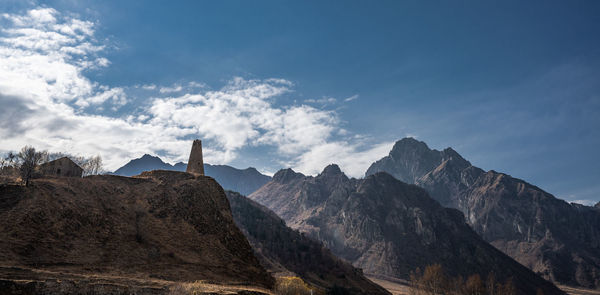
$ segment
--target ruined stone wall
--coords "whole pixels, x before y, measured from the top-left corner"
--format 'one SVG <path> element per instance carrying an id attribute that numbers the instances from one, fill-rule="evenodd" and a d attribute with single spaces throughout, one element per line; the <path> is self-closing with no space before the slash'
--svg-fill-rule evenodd
<path id="1" fill-rule="evenodd" d="M 74 177 L 81 177 L 84 170 L 67 157 L 64 157 L 59 159 L 40 165 L 38 170 L 39 174 L 46 176 L 51 176 Z"/>

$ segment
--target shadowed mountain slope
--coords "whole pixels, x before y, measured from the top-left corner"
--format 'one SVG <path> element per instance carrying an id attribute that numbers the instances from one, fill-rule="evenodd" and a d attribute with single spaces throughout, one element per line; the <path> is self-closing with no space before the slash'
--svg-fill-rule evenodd
<path id="1" fill-rule="evenodd" d="M 411 138 L 405 138 L 396 143 L 389 155 L 372 164 L 365 175 L 384 171 L 403 181 L 416 184 L 426 189 L 431 196 L 447 207 L 455 208 L 462 211 L 471 227 L 486 240 L 521 263 L 547 279 L 564 284 L 595 288 L 600 286 L 600 212 L 597 208 L 568 203 L 555 197 L 539 188 L 524 181 L 496 171 L 485 171 L 474 166 L 450 148 L 440 151 L 429 149 L 426 144 Z"/>
<path id="2" fill-rule="evenodd" d="M 378 173 L 363 179 L 349 179 L 342 173 L 337 165 L 329 165 L 317 177 L 305 176 L 290 169 L 278 171 L 271 181 L 248 197 L 266 206 L 283 218 L 293 228 L 298 229 L 319 240 L 336 255 L 352 262 L 354 266 L 362 268 L 365 273 L 385 277 L 408 279 L 410 271 L 440 262 L 449 275 L 455 276 L 459 275 L 466 276 L 476 273 L 486 276 L 492 271 L 500 281 L 513 277 L 520 294 L 534 294 L 539 287 L 546 294 L 563 294 L 557 288 L 484 241 L 465 223 L 462 214 L 454 209 L 443 208 L 439 203 L 429 197 L 426 191 L 416 186 L 401 182 L 386 173 Z"/>
<path id="3" fill-rule="evenodd" d="M 254 168 L 239 169 L 225 165 L 216 165 L 204 164 L 205 175 L 213 177 L 223 188 L 241 193 L 247 195 L 255 191 L 270 180 L 272 178 L 262 174 Z M 173 165 L 163 162 L 159 157 L 151 156 L 147 154 L 140 158 L 132 160 L 116 171 L 112 174 L 124 176 L 132 176 L 137 175 L 145 171 L 160 170 L 186 171 L 187 164 L 180 162 Z"/>
<path id="4" fill-rule="evenodd" d="M 226 193 L 231 205 L 232 213 L 237 225 L 247 237 L 261 263 L 269 270 L 275 273 L 288 274 L 293 273 L 303 278 L 306 282 L 326 290 L 330 290 L 335 287 L 346 289 L 351 294 L 389 294 L 389 292 L 365 278 L 360 270 L 334 256 L 328 249 L 324 248 L 322 244 L 286 226 L 284 221 L 269 209 L 235 192 L 227 191 Z"/>
<path id="5" fill-rule="evenodd" d="M 212 178 L 171 171 L 151 171 L 134 178 L 115 176 L 94 176 L 82 178 L 53 178 L 33 180 L 30 187 L 4 185 L 0 187 L 0 264 L 11 269 L 34 269 L 38 272 L 61 274 L 56 279 L 70 275 L 94 277 L 95 275 L 133 280 L 193 281 L 200 280 L 231 284 L 247 284 L 255 286 L 270 287 L 274 280 L 264 269 L 254 255 L 247 240 L 235 224 L 224 191 Z"/>

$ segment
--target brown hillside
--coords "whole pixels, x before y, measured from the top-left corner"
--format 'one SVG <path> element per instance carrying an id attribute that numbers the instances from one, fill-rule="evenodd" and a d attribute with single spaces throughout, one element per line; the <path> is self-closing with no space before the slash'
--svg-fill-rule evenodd
<path id="1" fill-rule="evenodd" d="M 33 179 L 30 187 L 7 185 L 0 186 L 0 265 L 17 269 L 31 269 L 80 275 L 107 274 L 134 279 L 155 279 L 171 281 L 191 281 L 202 280 L 232 284 L 250 284 L 255 286 L 272 287 L 273 280 L 260 265 L 246 239 L 234 223 L 224 191 L 212 178 L 171 171 L 152 171 L 133 178 L 114 176 L 97 176 L 82 178 Z M 1 275 L 7 276 L 5 268 Z"/>

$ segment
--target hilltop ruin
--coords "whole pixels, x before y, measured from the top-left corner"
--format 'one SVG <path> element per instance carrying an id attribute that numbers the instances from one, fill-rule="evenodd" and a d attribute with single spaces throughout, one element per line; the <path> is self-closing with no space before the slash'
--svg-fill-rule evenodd
<path id="1" fill-rule="evenodd" d="M 202 150 L 202 144 L 201 140 L 196 139 L 198 140 L 194 140 L 189 159 L 186 171 L 188 173 L 196 174 L 200 175 L 204 175 L 204 170 Z"/>

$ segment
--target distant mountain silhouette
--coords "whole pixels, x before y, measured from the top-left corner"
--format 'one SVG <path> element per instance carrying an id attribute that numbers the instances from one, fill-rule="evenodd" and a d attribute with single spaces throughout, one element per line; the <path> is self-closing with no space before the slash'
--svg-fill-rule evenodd
<path id="1" fill-rule="evenodd" d="M 229 200 L 234 220 L 249 241 L 256 255 L 267 270 L 281 275 L 297 275 L 307 282 L 325 290 L 331 290 L 335 287 L 344 288 L 348 293 L 343 294 L 391 294 L 384 289 L 365 278 L 360 270 L 336 257 L 320 243 L 286 226 L 285 222 L 272 211 L 261 205 L 236 192 L 226 191 L 226 195 Z"/>
<path id="2" fill-rule="evenodd" d="M 125 165 L 124 165 L 112 173 L 116 175 L 127 176 L 131 176 L 138 175 L 145 171 L 160 170 L 166 170 L 181 171 L 185 171 L 185 168 L 181 170 L 181 166 L 180 163 L 176 164 L 177 168 L 170 164 L 164 162 L 158 157 L 145 154 L 140 158 L 131 160 Z"/>
<path id="3" fill-rule="evenodd" d="M 224 189 L 235 191 L 245 195 L 251 194 L 271 179 L 271 177 L 260 173 L 254 168 L 239 169 L 225 165 L 216 165 L 204 164 L 205 175 L 213 177 Z M 138 175 L 145 171 L 160 170 L 186 171 L 187 164 L 182 162 L 172 165 L 163 161 L 158 157 L 147 154 L 140 158 L 131 160 L 127 164 L 116 170 L 113 174 L 124 176 L 131 176 Z"/>
<path id="4" fill-rule="evenodd" d="M 600 287 L 600 212 L 597 208 L 568 203 L 555 197 L 539 188 L 524 181 L 496 171 L 485 171 L 472 165 L 455 151 L 450 148 L 440 151 L 429 149 L 425 143 L 406 137 L 395 144 L 389 155 L 373 163 L 366 172 L 367 176 L 383 171 L 387 172 L 402 181 L 419 185 L 427 190 L 433 198 L 437 200 L 444 206 L 458 209 L 463 212 L 472 228 L 490 243 L 537 273 L 548 279 L 562 284 L 577 285 L 594 288 Z"/>
<path id="5" fill-rule="evenodd" d="M 362 179 L 349 179 L 336 164 L 325 168 L 317 177 L 305 176 L 290 169 L 281 170 L 274 175 L 271 181 L 248 197 L 266 206 L 284 219 L 289 226 L 319 240 L 336 255 L 351 262 L 355 266 L 363 269 L 365 273 L 376 276 L 409 279 L 410 271 L 440 262 L 448 275 L 465 277 L 476 273 L 485 277 L 492 272 L 499 281 L 513 278 L 519 294 L 535 294 L 538 288 L 542 289 L 544 294 L 565 294 L 553 285 L 492 246 L 479 237 L 465 222 L 463 216 L 458 210 L 445 208 L 428 196 L 427 192 L 417 186 L 404 183 L 385 173 L 378 173 Z"/>

